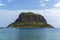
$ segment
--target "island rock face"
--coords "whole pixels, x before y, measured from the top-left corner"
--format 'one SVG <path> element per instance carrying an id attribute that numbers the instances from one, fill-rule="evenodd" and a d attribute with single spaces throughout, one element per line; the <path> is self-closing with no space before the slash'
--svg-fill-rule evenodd
<path id="1" fill-rule="evenodd" d="M 33 12 L 29 12 L 27 13 L 22 13 L 18 16 L 20 17 L 14 22 L 40 22 L 47 23 L 43 16 L 37 14 L 31 13 Z"/>
<path id="2" fill-rule="evenodd" d="M 32 12 L 22 12 L 16 20 L 16 21 L 12 23 L 9 25 L 8 24 L 8 28 L 16 28 L 14 27 L 19 28 L 53 28 L 53 26 L 49 25 L 45 19 L 42 15 L 36 14 Z"/>

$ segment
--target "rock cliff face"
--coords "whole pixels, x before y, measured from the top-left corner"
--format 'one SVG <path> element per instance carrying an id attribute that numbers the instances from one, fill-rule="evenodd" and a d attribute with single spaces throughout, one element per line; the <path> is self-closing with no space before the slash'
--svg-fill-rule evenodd
<path id="1" fill-rule="evenodd" d="M 8 24 L 8 28 L 15 28 L 13 27 L 20 28 L 54 28 L 50 25 L 48 24 L 47 23 L 45 19 L 42 15 L 31 13 L 33 12 L 22 12 L 16 20 L 15 22 L 9 25 Z"/>
<path id="2" fill-rule="evenodd" d="M 47 23 L 43 16 L 37 14 L 31 13 L 33 12 L 29 12 L 27 13 L 22 13 L 18 16 L 20 17 L 14 22 L 40 22 Z"/>

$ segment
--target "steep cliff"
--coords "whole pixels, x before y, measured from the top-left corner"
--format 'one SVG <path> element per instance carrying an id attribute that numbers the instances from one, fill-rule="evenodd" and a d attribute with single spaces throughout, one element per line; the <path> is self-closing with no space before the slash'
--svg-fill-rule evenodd
<path id="1" fill-rule="evenodd" d="M 15 28 L 13 27 L 20 28 L 52 28 L 54 27 L 48 24 L 43 16 L 38 14 L 35 14 L 31 12 L 22 12 L 16 20 L 16 21 L 9 25 L 8 24 L 8 28 Z"/>

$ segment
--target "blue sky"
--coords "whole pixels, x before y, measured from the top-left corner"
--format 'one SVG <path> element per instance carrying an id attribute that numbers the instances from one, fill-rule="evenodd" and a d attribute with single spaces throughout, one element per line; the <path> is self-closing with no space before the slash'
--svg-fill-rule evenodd
<path id="1" fill-rule="evenodd" d="M 37 13 L 43 15 L 49 24 L 50 24 L 57 28 L 60 28 L 60 22 L 59 24 L 60 20 L 60 0 L 0 0 L 0 26 L 6 27 L 7 25 L 15 21 L 18 16 L 21 12 L 28 12 L 29 11 Z"/>
<path id="2" fill-rule="evenodd" d="M 27 10 L 25 9 L 30 10 L 37 10 L 49 8 L 53 7 L 54 4 L 60 0 L 0 0 L 0 10 L 3 10 L 1 9 L 6 10 L 19 10 L 24 9 Z"/>

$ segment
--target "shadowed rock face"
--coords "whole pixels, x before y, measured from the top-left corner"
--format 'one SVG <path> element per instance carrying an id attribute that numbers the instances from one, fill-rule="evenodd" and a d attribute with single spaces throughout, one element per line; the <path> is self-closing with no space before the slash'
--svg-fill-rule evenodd
<path id="1" fill-rule="evenodd" d="M 46 20 L 45 19 L 42 15 L 31 13 L 33 12 L 24 12 L 22 13 L 21 13 L 17 19 L 16 20 L 16 21 L 9 25 L 8 24 L 8 28 L 15 28 L 13 27 L 20 28 L 53 28 L 51 25 L 47 24 Z"/>
<path id="2" fill-rule="evenodd" d="M 22 13 L 18 16 L 20 17 L 14 22 L 21 22 L 19 21 L 24 22 L 40 22 L 47 23 L 43 16 L 36 14 L 29 12 L 28 13 L 24 14 L 26 13 Z M 29 14 L 30 13 L 32 14 Z"/>

